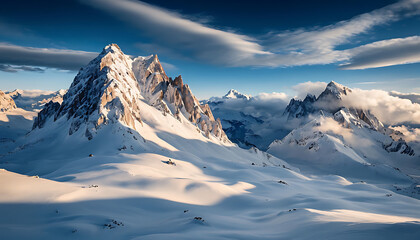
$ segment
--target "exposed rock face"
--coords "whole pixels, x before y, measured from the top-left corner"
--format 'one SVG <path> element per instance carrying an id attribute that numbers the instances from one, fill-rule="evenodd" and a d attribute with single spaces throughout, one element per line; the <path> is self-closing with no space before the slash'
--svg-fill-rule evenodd
<path id="1" fill-rule="evenodd" d="M 348 88 L 344 86 L 333 81 L 331 81 L 327 86 L 325 90 L 320 94 L 317 100 L 321 100 L 325 99 L 326 100 L 330 98 L 335 99 L 342 99 L 342 96 L 352 92 L 351 89 Z"/>
<path id="2" fill-rule="evenodd" d="M 286 108 L 283 114 L 289 118 L 287 119 L 306 117 L 310 115 L 318 112 L 321 110 L 324 112 L 331 113 L 333 114 L 338 111 L 343 107 L 343 103 L 341 101 L 343 95 L 346 95 L 352 91 L 348 88 L 332 81 L 327 86 L 325 90 L 316 98 L 315 96 L 308 94 L 304 100 L 291 99 L 290 103 Z"/>
<path id="3" fill-rule="evenodd" d="M 85 132 L 86 137 L 92 138 L 101 125 L 119 121 L 131 128 L 136 129 L 142 124 L 138 101 L 145 101 L 167 114 L 171 114 L 180 119 L 180 113 L 203 130 L 207 136 L 211 134 L 224 141 L 228 140 L 222 129 L 220 122 L 215 120 L 208 106 L 201 106 L 187 85 L 183 83 L 181 76 L 173 80 L 168 77 L 162 67 L 156 55 L 132 59 L 123 53 L 115 43 L 104 48 L 102 52 L 85 67 L 80 70 L 64 97 L 61 105 L 48 103 L 44 110 L 40 112 L 32 128 L 42 128 L 49 117 L 54 117 L 54 121 L 64 116 L 72 123 L 69 131 L 70 135 L 79 130 L 80 126 L 86 127 Z"/>
<path id="4" fill-rule="evenodd" d="M 0 111 L 3 112 L 16 108 L 16 105 L 13 99 L 7 95 L 2 91 L 0 89 Z"/>
<path id="5" fill-rule="evenodd" d="M 344 125 L 344 126 L 349 128 L 352 124 L 356 126 L 361 127 L 371 128 L 383 133 L 384 133 L 384 126 L 374 115 L 370 113 L 370 111 L 359 109 L 350 108 L 350 109 L 343 107 L 333 115 L 335 120 Z"/>
<path id="6" fill-rule="evenodd" d="M 123 54 L 117 45 L 113 44 L 105 47 L 98 57 L 93 60 L 85 67 L 81 69 L 71 85 L 68 91 L 64 96 L 62 104 L 54 113 L 54 121 L 65 116 L 71 122 L 71 126 L 69 130 L 70 135 L 79 130 L 80 126 L 86 122 L 86 127 L 85 131 L 88 138 L 92 138 L 92 132 L 95 132 L 101 125 L 110 123 L 120 121 L 132 128 L 136 128 L 135 120 L 141 122 L 141 120 L 136 102 L 140 100 L 140 92 L 133 73 L 131 67 L 132 60 Z M 44 121 L 49 117 L 42 115 L 50 112 L 41 111 L 38 117 L 41 120 L 36 120 L 33 127 L 42 127 Z"/>
<path id="7" fill-rule="evenodd" d="M 294 99 L 292 98 L 290 102 L 286 108 L 283 114 L 283 115 L 287 115 L 288 119 L 295 118 L 306 117 L 310 114 L 314 112 L 315 112 L 315 108 L 312 104 L 316 101 L 316 97 L 312 95 L 308 94 L 303 101 Z"/>
<path id="8" fill-rule="evenodd" d="M 388 145 L 384 145 L 384 149 L 389 152 L 398 152 L 402 154 L 406 154 L 412 156 L 414 156 L 415 155 L 414 150 L 402 139 L 397 140 L 399 141 L 394 141 L 390 144 Z"/>
<path id="9" fill-rule="evenodd" d="M 227 137 L 222 129 L 222 126 L 219 120 L 215 120 L 209 107 L 205 105 L 200 105 L 199 101 L 193 94 L 188 85 L 183 83 L 183 79 L 180 75 L 173 80 L 166 75 L 156 55 L 148 58 L 141 57 L 134 59 L 133 66 L 133 70 L 138 81 L 143 95 L 150 104 L 167 113 L 177 116 L 182 113 L 191 122 L 198 125 L 199 128 L 205 132 L 206 136 L 212 134 L 216 137 L 225 141 L 228 141 Z"/>
<path id="10" fill-rule="evenodd" d="M 37 127 L 35 126 L 42 128 L 45 124 L 49 117 L 54 116 L 60 107 L 60 104 L 56 102 L 51 101 L 46 104 L 45 105 L 43 109 L 34 120 L 33 128 Z"/>

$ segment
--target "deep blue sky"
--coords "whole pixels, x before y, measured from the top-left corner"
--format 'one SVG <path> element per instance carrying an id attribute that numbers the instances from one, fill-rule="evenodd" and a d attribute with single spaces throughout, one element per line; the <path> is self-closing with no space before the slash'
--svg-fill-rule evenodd
<path id="1" fill-rule="evenodd" d="M 199 98 L 221 95 L 233 88 L 246 93 L 255 95 L 261 92 L 285 92 L 293 95 L 292 86 L 307 81 L 329 81 L 334 80 L 346 85 L 367 89 L 373 88 L 406 92 L 420 92 L 420 63 L 399 65 L 403 62 L 420 62 L 419 39 L 415 38 L 420 34 L 420 18 L 415 9 L 417 2 L 410 3 L 394 1 L 363 1 L 359 0 L 345 1 L 195 1 L 188 0 L 156 1 L 142 1 L 151 4 L 146 6 L 188 21 L 198 23 L 207 29 L 215 29 L 246 37 L 246 41 L 258 44 L 257 49 L 276 56 L 273 60 L 264 58 L 268 55 L 249 54 L 244 61 L 236 61 L 248 48 L 237 50 L 234 45 L 224 45 L 229 36 L 223 35 L 207 40 L 207 36 L 183 31 L 183 26 L 173 26 L 170 22 L 154 27 L 153 16 L 143 16 L 141 11 L 128 19 L 124 10 L 104 5 L 101 0 L 75 1 L 58 0 L 54 1 L 30 1 L 16 0 L 3 2 L 0 11 L 0 43 L 25 47 L 77 50 L 89 52 L 99 52 L 108 43 L 117 43 L 127 55 L 148 55 L 157 53 L 161 61 L 173 65 L 165 69 L 169 76 L 181 75 Z M 18 64 L 10 62 L 4 54 L 0 65 L 11 66 L 16 70 L 0 71 L 0 89 L 9 90 L 17 88 L 54 90 L 68 87 L 77 71 L 51 67 L 39 64 L 44 71 L 24 71 L 20 65 L 35 67 L 33 62 Z M 384 49 L 371 49 L 351 52 L 344 59 L 335 55 L 353 48 L 383 40 L 389 40 L 401 37 L 404 41 Z M 366 20 L 374 22 L 371 26 L 347 36 L 348 32 L 363 25 L 358 19 L 364 13 L 373 15 Z M 314 58 L 306 64 L 300 58 L 288 57 L 291 52 L 305 55 L 302 59 Z M 347 64 L 357 70 L 341 70 L 339 64 Z M 333 33 L 316 34 L 326 28 L 338 30 Z M 350 28 L 343 28 L 339 21 L 347 21 Z M 334 51 L 334 56 L 325 53 L 325 49 Z M 203 43 L 192 47 L 189 41 Z M 385 65 L 379 60 L 388 59 Z M 321 44 L 331 42 L 327 47 Z M 391 4 L 401 4 L 393 8 Z M 377 10 L 385 7 L 384 11 Z M 186 35 L 188 39 L 181 39 Z"/>

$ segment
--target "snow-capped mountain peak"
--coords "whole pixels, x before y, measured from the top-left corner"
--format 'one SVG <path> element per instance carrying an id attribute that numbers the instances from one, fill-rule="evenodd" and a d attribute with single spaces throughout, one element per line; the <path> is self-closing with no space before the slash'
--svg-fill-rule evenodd
<path id="1" fill-rule="evenodd" d="M 349 129 L 365 129 L 366 133 L 370 133 L 372 129 L 377 133 L 371 134 L 367 134 L 369 138 L 378 134 L 381 136 L 377 141 L 382 142 L 382 150 L 385 150 L 389 152 L 397 152 L 413 156 L 414 152 L 408 144 L 402 140 L 390 138 L 393 134 L 393 130 L 385 127 L 380 120 L 373 115 L 369 110 L 347 106 L 343 98 L 351 98 L 352 89 L 332 81 L 327 86 L 317 99 L 309 94 L 304 100 L 292 99 L 282 115 L 287 118 L 286 121 L 292 121 L 297 122 L 299 126 L 304 126 L 313 119 L 322 118 L 332 119 L 342 127 Z M 358 132 L 362 132 L 365 130 L 355 131 Z"/>
<path id="2" fill-rule="evenodd" d="M 119 122 L 135 130 L 142 126 L 141 112 L 140 107 L 142 100 L 160 110 L 165 114 L 170 114 L 179 119 L 181 114 L 194 124 L 198 124 L 199 128 L 208 136 L 212 134 L 223 141 L 228 141 L 222 129 L 220 121 L 214 119 L 210 109 L 205 105 L 201 105 L 192 93 L 188 85 L 184 84 L 180 76 L 173 80 L 168 77 L 158 59 L 157 55 L 146 57 L 138 57 L 133 59 L 129 56 L 124 54 L 116 44 L 110 44 L 104 48 L 102 52 L 86 66 L 81 69 L 75 78 L 68 91 L 64 96 L 62 104 L 49 102 L 35 120 L 33 128 L 42 128 L 47 120 L 52 118 L 56 121 L 65 115 L 70 123 L 69 134 L 71 135 L 83 127 L 86 135 L 90 140 L 102 125 Z"/>
<path id="3" fill-rule="evenodd" d="M 223 96 L 223 99 L 244 99 L 248 100 L 252 98 L 251 97 L 250 95 L 243 94 L 234 89 L 230 89 L 227 94 Z"/>
<path id="4" fill-rule="evenodd" d="M 338 112 L 344 107 L 346 107 L 342 101 L 342 96 L 349 96 L 347 95 L 353 91 L 351 89 L 344 86 L 333 81 L 331 81 L 326 87 L 324 91 L 317 98 L 309 93 L 304 100 L 292 99 L 284 111 L 283 116 L 287 116 L 288 119 L 307 117 L 310 115 L 316 115 L 320 113 L 320 112 L 325 113 L 334 114 Z M 376 129 L 379 127 L 383 126 L 370 112 L 360 109 L 355 109 L 354 112 L 355 112 L 354 116 L 357 116 L 360 120 L 364 121 L 372 127 Z"/>
<path id="5" fill-rule="evenodd" d="M 316 97 L 314 95 L 308 94 L 303 101 L 301 100 L 292 98 L 290 101 L 283 114 L 283 116 L 287 115 L 288 119 L 295 118 L 305 117 L 314 112 L 315 112 L 315 108 L 312 104 L 316 101 Z"/>
<path id="6" fill-rule="evenodd" d="M 86 123 L 86 136 L 91 139 L 92 133 L 103 124 L 114 122 L 119 120 L 129 127 L 136 128 L 135 120 L 141 121 L 139 110 L 136 106 L 141 97 L 137 82 L 131 69 L 132 60 L 127 56 L 123 54 L 119 47 L 115 43 L 105 47 L 101 53 L 85 67 L 81 69 L 75 78 L 63 100 L 61 106 L 57 103 L 47 105 L 40 113 L 34 123 L 34 127 L 42 127 L 48 117 L 54 115 L 54 121 L 64 116 L 71 121 L 71 126 L 69 130 L 69 135 L 77 131 L 83 123 Z"/>
<path id="7" fill-rule="evenodd" d="M 360 109 L 348 108 L 344 107 L 338 111 L 333 115 L 335 120 L 340 123 L 347 127 L 348 127 L 352 124 L 359 127 L 363 127 L 372 128 L 378 131 L 383 132 L 384 126 L 371 112 L 366 110 Z"/>
<path id="8" fill-rule="evenodd" d="M 327 86 L 325 90 L 322 92 L 318 98 L 319 100 L 330 101 L 331 99 L 331 97 L 338 99 L 342 99 L 342 95 L 347 95 L 352 90 L 344 86 L 333 81 L 331 81 Z"/>

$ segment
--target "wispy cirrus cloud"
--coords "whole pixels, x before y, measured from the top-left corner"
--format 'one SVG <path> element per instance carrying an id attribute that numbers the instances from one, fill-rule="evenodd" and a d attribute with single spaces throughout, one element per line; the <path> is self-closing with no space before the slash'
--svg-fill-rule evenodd
<path id="1" fill-rule="evenodd" d="M 20 71 L 24 71 L 37 72 L 42 73 L 46 70 L 45 69 L 37 67 L 27 66 L 16 66 L 4 64 L 0 64 L 0 71 L 12 73 L 15 73 Z"/>
<path id="2" fill-rule="evenodd" d="M 165 70 L 177 70 L 178 68 L 174 65 L 170 63 L 160 61 L 160 62 L 162 66 Z"/>
<path id="3" fill-rule="evenodd" d="M 140 1 L 124 0 L 119 1 L 109 0 L 88 0 L 81 2 L 104 11 L 117 18 L 127 22 L 153 39 L 153 43 L 161 45 L 166 49 L 181 51 L 185 54 L 196 59 L 204 60 L 210 63 L 228 63 L 243 62 L 257 55 L 268 55 L 272 53 L 264 51 L 262 46 L 257 43 L 256 40 L 248 36 L 221 30 L 206 26 L 201 23 L 195 22 L 182 15 Z"/>
<path id="4" fill-rule="evenodd" d="M 127 0 L 116 1 L 108 0 L 88 0 L 82 2 L 100 10 L 104 11 L 117 18 L 131 24 L 152 39 L 153 44 L 139 44 L 140 47 L 149 49 L 151 45 L 158 49 L 177 57 L 184 56 L 209 63 L 234 66 L 278 67 L 323 64 L 340 63 L 346 62 L 349 66 L 342 69 L 357 69 L 349 67 L 368 58 L 364 52 L 356 49 L 346 50 L 337 50 L 337 47 L 350 42 L 354 37 L 367 32 L 377 26 L 397 21 L 409 17 L 420 14 L 420 0 L 403 0 L 368 13 L 362 14 L 351 19 L 326 26 L 269 33 L 263 36 L 252 37 L 230 31 L 226 31 L 209 26 L 204 23 L 195 22 L 192 18 L 139 1 Z M 408 55 L 398 55 L 399 61 L 387 61 L 388 65 L 420 61 L 416 58 L 407 59 Z M 369 64 L 364 68 L 384 66 L 383 60 L 372 55 Z M 365 45 L 364 49 L 376 47 L 376 49 L 385 48 L 384 42 L 378 42 L 371 45 Z M 385 49 L 389 52 L 388 58 L 392 58 L 390 50 Z M 396 50 L 393 55 L 397 57 L 398 52 Z"/>
<path id="5" fill-rule="evenodd" d="M 348 60 L 358 53 L 352 52 L 336 50 L 336 47 L 350 42 L 354 37 L 367 32 L 377 26 L 400 20 L 400 19 L 420 14 L 420 1 L 416 0 L 403 0 L 376 10 L 356 16 L 349 20 L 341 21 L 337 23 L 321 27 L 316 27 L 312 29 L 300 29 L 278 33 L 271 33 L 267 36 L 266 45 L 270 51 L 280 54 L 285 54 L 292 59 L 288 62 L 283 63 L 281 57 L 278 63 L 288 65 L 328 64 Z"/>
<path id="6" fill-rule="evenodd" d="M 139 1 L 129 0 L 79 0 L 84 4 L 108 13 L 116 18 L 128 23 L 150 38 L 150 43 L 138 42 L 136 46 L 151 53 L 161 52 L 179 58 L 188 58 L 206 63 L 215 64 L 226 66 L 279 67 L 327 64 L 339 64 L 341 69 L 366 69 L 410 63 L 420 62 L 420 37 L 416 36 L 405 38 L 398 38 L 379 41 L 350 49 L 338 49 L 339 47 L 349 43 L 357 36 L 369 33 L 374 27 L 394 22 L 402 19 L 420 14 L 420 0 L 403 0 L 376 10 L 331 25 L 277 32 L 273 31 L 265 35 L 252 37 L 236 32 L 221 29 L 208 25 L 208 21 L 203 21 Z M 32 48 L 0 43 L 0 71 L 7 71 L 12 72 L 21 71 L 30 66 L 37 66 L 67 70 L 77 70 L 91 59 L 95 57 L 97 53 L 70 50 Z"/>
<path id="7" fill-rule="evenodd" d="M 12 72 L 23 71 L 37 71 L 39 72 L 43 69 L 35 67 L 41 67 L 54 68 L 66 70 L 78 70 L 82 66 L 86 65 L 89 61 L 96 57 L 98 53 L 81 51 L 46 48 L 25 47 L 4 43 L 0 43 L 0 65 L 1 63 L 0 71 Z"/>
<path id="8" fill-rule="evenodd" d="M 350 55 L 349 63 L 345 64 L 339 68 L 347 70 L 361 69 L 374 68 L 398 65 L 420 62 L 420 36 L 412 36 L 414 37 L 400 38 L 380 41 L 358 47 L 345 51 Z"/>

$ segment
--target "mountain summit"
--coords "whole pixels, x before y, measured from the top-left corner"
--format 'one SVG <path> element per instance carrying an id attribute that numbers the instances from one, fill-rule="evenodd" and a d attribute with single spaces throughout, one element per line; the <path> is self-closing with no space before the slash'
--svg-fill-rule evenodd
<path id="1" fill-rule="evenodd" d="M 201 105 L 191 91 L 188 85 L 183 83 L 182 77 L 179 76 L 173 80 L 167 76 L 156 55 L 132 58 L 124 54 L 116 44 L 110 44 L 104 48 L 102 52 L 86 66 L 81 68 L 63 99 L 62 104 L 55 102 L 49 102 L 34 121 L 33 128 L 42 128 L 49 119 L 53 119 L 54 122 L 61 118 L 66 118 L 70 123 L 69 131 L 70 135 L 78 131 L 84 131 L 87 138 L 91 139 L 101 126 L 117 122 L 136 130 L 142 126 L 142 118 L 140 108 L 140 102 L 145 102 L 162 111 L 162 113 L 172 115 L 181 121 L 180 114 L 197 126 L 208 137 L 212 135 L 224 141 L 229 141 L 223 131 L 219 120 L 215 120 L 210 109 L 207 105 Z"/>
<path id="2" fill-rule="evenodd" d="M 352 97 L 348 95 L 353 91 L 351 89 L 335 82 L 331 81 L 322 93 L 317 98 L 309 93 L 304 100 L 292 99 L 284 111 L 283 116 L 285 116 L 289 119 L 300 119 L 303 117 L 308 117 L 309 115 L 326 114 L 332 114 L 336 120 L 348 126 L 350 120 L 357 125 L 369 127 L 382 132 L 384 131 L 384 126 L 369 110 L 352 108 L 347 106 L 343 101 L 343 97 Z"/>
<path id="3" fill-rule="evenodd" d="M 325 90 L 322 92 L 318 98 L 318 99 L 322 99 L 330 97 L 334 97 L 337 99 L 341 99 L 342 95 L 346 95 L 351 92 L 352 92 L 351 89 L 348 88 L 340 84 L 333 81 L 331 81 L 327 86 Z"/>
<path id="4" fill-rule="evenodd" d="M 304 100 L 292 99 L 282 115 L 286 117 L 288 121 L 293 120 L 300 122 L 301 125 L 308 123 L 312 118 L 329 117 L 333 119 L 344 127 L 349 129 L 354 128 L 364 128 L 376 131 L 388 137 L 382 147 L 389 152 L 398 152 L 403 154 L 414 155 L 414 150 L 403 140 L 398 138 L 400 133 L 390 128 L 385 127 L 383 123 L 373 114 L 367 109 L 356 108 L 348 105 L 344 99 L 345 97 L 348 100 L 353 98 L 351 89 L 335 82 L 331 81 L 317 99 L 315 96 L 308 94 Z M 395 140 L 390 142 L 387 140 Z"/>
<path id="5" fill-rule="evenodd" d="M 234 89 L 231 89 L 227 94 L 223 96 L 223 99 L 244 99 L 248 100 L 252 98 L 251 97 L 250 95 L 243 94 Z"/>

